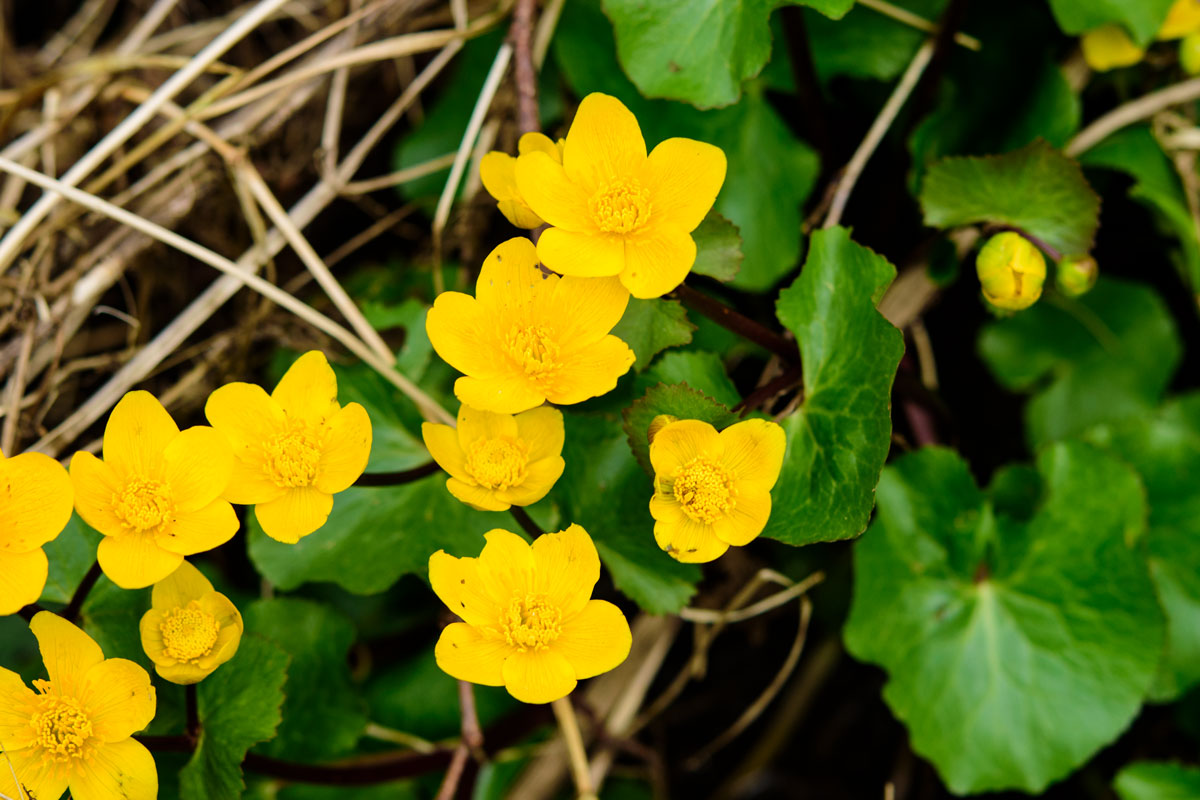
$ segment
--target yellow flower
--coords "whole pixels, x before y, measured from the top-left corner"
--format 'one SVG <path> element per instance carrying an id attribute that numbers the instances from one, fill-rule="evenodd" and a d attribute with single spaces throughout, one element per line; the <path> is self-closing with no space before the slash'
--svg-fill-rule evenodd
<path id="1" fill-rule="evenodd" d="M 628 302 L 628 294 L 616 280 L 594 280 L 544 275 L 538 267 L 534 245 L 526 238 L 514 238 L 498 246 L 486 259 L 477 282 L 475 298 L 459 292 L 443 292 L 427 315 L 427 332 L 436 351 L 449 364 L 467 376 L 457 379 L 454 391 L 461 402 L 474 408 L 505 414 L 519 413 L 548 401 L 557 404 L 574 404 L 610 391 L 636 359 L 628 345 L 608 332 L 619 322 Z"/>
<path id="2" fill-rule="evenodd" d="M 28 453 L 6 458 L 0 451 L 0 616 L 13 614 L 26 605 L 36 602 L 44 589 L 48 574 L 48 562 L 42 546 L 56 538 L 70 519 L 73 506 L 73 488 L 66 471 L 57 461 L 41 453 Z"/>
<path id="3" fill-rule="evenodd" d="M 1145 55 L 1145 49 L 1135 44 L 1124 28 L 1116 24 L 1108 24 L 1087 32 L 1080 40 L 1085 60 L 1093 70 L 1105 71 L 1138 63 Z M 1175 0 L 1155 37 L 1161 41 L 1183 38 L 1200 31 L 1200 0 Z"/>
<path id="4" fill-rule="evenodd" d="M 1085 294 L 1093 288 L 1098 278 L 1098 265 L 1096 259 L 1089 255 L 1065 257 L 1058 262 L 1056 274 L 1058 287 L 1066 296 L 1075 297 Z"/>
<path id="5" fill-rule="evenodd" d="M 525 703 L 548 703 L 568 695 L 579 681 L 608 671 L 623 663 L 631 647 L 631 632 L 623 613 L 609 602 L 589 598 L 601 572 L 597 551 L 586 531 L 576 524 L 564 531 L 539 537 L 531 546 L 514 533 L 497 529 L 485 534 L 486 544 L 479 558 L 455 558 L 440 550 L 429 559 L 430 583 L 440 599 L 464 621 L 446 626 L 434 650 L 438 666 L 454 678 L 488 686 L 505 686 L 512 696 Z"/>
<path id="6" fill-rule="evenodd" d="M 543 225 L 543 220 L 533 212 L 518 190 L 515 174 L 517 158 L 499 151 L 493 151 L 485 155 L 480 161 L 480 174 L 484 187 L 493 198 L 497 200 L 499 210 L 514 226 L 531 229 Z M 518 142 L 518 153 L 542 152 L 561 165 L 563 140 L 556 143 L 541 133 L 531 132 L 523 135 Z"/>
<path id="7" fill-rule="evenodd" d="M 156 672 L 167 681 L 182 685 L 198 683 L 236 654 L 244 628 L 241 615 L 229 599 L 214 590 L 212 584 L 191 564 L 185 560 L 176 572 L 153 586 L 152 607 L 141 619 L 140 630 L 143 649 L 156 666 Z"/>
<path id="8" fill-rule="evenodd" d="M 1159 30 L 1156 38 L 1160 40 L 1169 40 L 1183 38 L 1200 30 L 1200 0 L 1175 0 Z"/>
<path id="9" fill-rule="evenodd" d="M 372 441 L 372 426 L 366 410 L 357 403 L 338 405 L 336 376 L 321 351 L 309 351 L 294 362 L 270 396 L 258 385 L 232 382 L 211 393 L 204 410 L 208 421 L 228 438 L 236 455 L 232 479 L 224 499 L 242 505 L 254 505 L 258 522 L 267 535 L 284 543 L 295 543 L 324 525 L 333 507 L 333 495 L 350 487 L 366 469 Z"/>
<path id="10" fill-rule="evenodd" d="M 554 227 L 543 232 L 536 249 L 543 264 L 560 274 L 584 277 L 616 276 L 636 298 L 658 297 L 680 285 L 694 264 L 697 249 L 691 234 L 711 208 L 725 178 L 726 158 L 721 148 L 682 137 L 664 140 L 648 155 L 636 117 L 616 98 L 594 92 L 583 99 L 567 136 L 561 164 L 541 151 L 522 154 L 516 162 L 516 181 L 521 195 L 536 214 Z"/>
<path id="11" fill-rule="evenodd" d="M 546 495 L 561 475 L 566 465 L 560 454 L 564 443 L 563 416 L 557 409 L 544 406 L 514 416 L 472 409 L 463 403 L 458 413 L 457 428 L 425 422 L 422 426 L 423 438 L 430 453 L 440 466 L 451 475 L 446 487 L 459 500 L 478 510 L 505 511 L 512 505 L 525 506 L 535 503 Z"/>
<path id="12" fill-rule="evenodd" d="M 148 749 L 130 737 L 147 726 L 156 713 L 156 694 L 146 670 L 126 659 L 105 659 L 99 646 L 78 627 L 49 612 L 39 612 L 29 626 L 37 639 L 49 680 L 35 680 L 31 691 L 17 674 L 0 667 L 0 789 L 0 793 L 15 800 L 26 796 L 37 800 L 58 800 L 69 787 L 72 797 L 81 800 L 155 800 L 158 789 L 157 767 Z M 13 771 L 24 788 L 24 794 L 13 782 Z"/>
<path id="13" fill-rule="evenodd" d="M 650 512 L 656 521 L 654 533 L 658 545 L 680 562 L 709 562 L 719 557 L 731 546 L 744 546 L 757 537 L 765 527 L 771 512 L 771 490 L 779 476 L 786 447 L 786 436 L 782 428 L 773 422 L 754 419 L 735 424 L 718 433 L 712 425 L 698 420 L 680 420 L 659 429 L 650 445 L 650 459 L 655 472 L 655 493 L 650 502 Z"/>
<path id="14" fill-rule="evenodd" d="M 981 249 L 976 259 L 976 270 L 985 299 L 995 307 L 1007 310 L 1019 310 L 1029 307 L 1040 297 L 1046 275 L 1046 266 L 1044 257 L 1039 249 L 1029 241 L 1015 232 L 1008 231 L 994 235 Z"/>
<path id="15" fill-rule="evenodd" d="M 185 556 L 213 549 L 232 539 L 240 524 L 230 504 L 219 498 L 228 486 L 233 469 L 233 455 L 224 437 L 210 427 L 196 426 L 181 432 L 163 406 L 148 392 L 137 391 L 126 394 L 110 414 L 104 434 L 103 461 L 86 452 L 77 452 L 70 462 L 70 475 L 74 486 L 76 510 L 87 523 L 104 535 L 96 555 L 105 574 L 121 588 L 134 589 L 152 585 L 176 571 Z"/>

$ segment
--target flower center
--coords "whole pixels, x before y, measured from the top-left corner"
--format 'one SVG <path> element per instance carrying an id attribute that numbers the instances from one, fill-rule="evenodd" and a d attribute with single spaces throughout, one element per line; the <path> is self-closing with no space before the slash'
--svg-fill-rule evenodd
<path id="1" fill-rule="evenodd" d="M 597 191 L 589 200 L 589 210 L 597 227 L 603 232 L 618 233 L 629 233 L 644 225 L 650 217 L 651 207 L 649 192 L 635 179 L 617 179 L 607 184 Z"/>
<path id="2" fill-rule="evenodd" d="M 558 358 L 559 346 L 548 329 L 539 325 L 518 325 L 510 330 L 505 340 L 506 349 L 509 355 L 526 374 L 533 378 L 548 378 L 559 370 Z"/>
<path id="3" fill-rule="evenodd" d="M 316 479 L 321 455 L 319 438 L 316 433 L 307 427 L 297 427 L 277 435 L 264 445 L 265 465 L 268 476 L 279 488 L 293 488 L 310 486 Z"/>
<path id="4" fill-rule="evenodd" d="M 93 733 L 92 723 L 77 700 L 49 693 L 50 682 L 39 680 L 33 682 L 40 694 L 38 698 L 38 711 L 30 718 L 37 745 L 43 749 L 50 760 L 64 762 L 84 756 L 84 748 Z"/>
<path id="5" fill-rule="evenodd" d="M 129 527 L 141 531 L 158 527 L 173 513 L 170 486 L 166 482 L 152 479 L 134 478 L 126 483 L 124 487 L 113 497 L 113 508 L 117 517 Z"/>
<path id="6" fill-rule="evenodd" d="M 544 595 L 529 594 L 521 598 L 514 598 L 502 618 L 504 632 L 508 643 L 522 650 L 544 650 L 559 637 L 561 629 L 561 610 L 548 602 Z"/>
<path id="7" fill-rule="evenodd" d="M 160 626 L 165 650 L 170 657 L 182 662 L 191 662 L 210 654 L 217 641 L 221 626 L 215 616 L 201 609 L 196 601 L 192 601 L 185 607 L 178 607 L 168 612 Z"/>
<path id="8" fill-rule="evenodd" d="M 482 487 L 495 490 L 502 490 L 522 483 L 525 479 L 528 454 L 528 448 L 522 441 L 505 438 L 481 439 L 471 444 L 467 453 L 467 470 Z"/>
<path id="9" fill-rule="evenodd" d="M 710 524 L 732 511 L 736 504 L 736 494 L 731 477 L 725 468 L 705 456 L 698 456 L 676 472 L 673 490 L 676 499 L 691 519 Z"/>

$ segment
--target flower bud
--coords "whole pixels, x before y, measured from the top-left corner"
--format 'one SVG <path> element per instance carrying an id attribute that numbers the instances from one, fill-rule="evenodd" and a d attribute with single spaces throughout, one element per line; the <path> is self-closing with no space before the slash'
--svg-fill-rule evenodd
<path id="1" fill-rule="evenodd" d="M 1062 259 L 1057 266 L 1057 287 L 1067 296 L 1074 297 L 1087 293 L 1094 285 L 1098 276 L 1098 266 L 1095 258 L 1089 255 L 1071 256 Z"/>
<path id="2" fill-rule="evenodd" d="M 985 299 L 994 306 L 1008 310 L 1019 310 L 1029 307 L 1040 297 L 1046 274 L 1046 264 L 1041 252 L 1031 242 L 1014 232 L 1002 232 L 992 237 L 979 252 L 976 261 L 976 268 Z"/>
<path id="3" fill-rule="evenodd" d="M 1145 54 L 1144 49 L 1137 46 L 1130 38 L 1123 28 L 1115 24 L 1108 24 L 1085 33 L 1081 39 L 1081 46 L 1085 61 L 1095 71 L 1106 71 L 1135 64 L 1142 60 Z"/>
<path id="4" fill-rule="evenodd" d="M 1179 47 L 1179 60 L 1182 68 L 1187 75 L 1195 75 L 1200 74 L 1200 32 L 1190 34 L 1181 40 Z"/>
<path id="5" fill-rule="evenodd" d="M 678 421 L 678 418 L 670 415 L 662 414 L 664 415 L 658 415 L 652 419 L 647 432 L 648 441 L 652 443 L 657 433 L 670 424 Z"/>

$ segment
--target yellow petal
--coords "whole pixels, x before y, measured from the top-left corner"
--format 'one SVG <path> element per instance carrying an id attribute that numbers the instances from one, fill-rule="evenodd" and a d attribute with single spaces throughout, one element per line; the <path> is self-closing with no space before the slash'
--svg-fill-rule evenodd
<path id="1" fill-rule="evenodd" d="M 527 132 L 521 136 L 518 142 L 518 153 L 522 155 L 534 152 L 542 152 L 554 160 L 561 162 L 561 149 L 554 141 L 547 136 L 539 132 Z"/>
<path id="2" fill-rule="evenodd" d="M 426 316 L 426 330 L 434 349 L 440 357 L 459 372 L 478 377 L 491 377 L 501 374 L 504 359 L 499 350 L 499 344 L 484 312 L 475 298 L 458 292 L 442 292 Z"/>
<path id="3" fill-rule="evenodd" d="M 1123 28 L 1115 24 L 1111 24 L 1086 32 L 1081 39 L 1082 51 L 1086 62 L 1094 70 L 1105 71 L 1138 63 L 1144 57 L 1145 51 L 1134 44 Z"/>
<path id="4" fill-rule="evenodd" d="M 225 501 L 239 505 L 255 505 L 270 502 L 282 496 L 287 489 L 278 485 L 268 474 L 263 454 L 259 449 L 234 460 L 230 482 L 222 497 Z"/>
<path id="5" fill-rule="evenodd" d="M 723 451 L 723 445 L 715 428 L 710 424 L 697 420 L 681 420 L 670 424 L 658 431 L 649 449 L 650 460 L 656 474 L 661 477 L 672 477 L 677 469 L 702 455 L 717 459 Z"/>
<path id="6" fill-rule="evenodd" d="M 80 451 L 74 454 L 70 463 L 70 476 L 73 486 L 75 507 L 81 518 L 93 528 L 108 535 L 121 534 L 125 529 L 124 523 L 113 513 L 112 498 L 121 490 L 123 483 L 113 467 L 90 453 Z"/>
<path id="7" fill-rule="evenodd" d="M 34 616 L 29 627 L 37 639 L 41 655 L 50 681 L 58 692 L 65 695 L 78 697 L 82 692 L 87 672 L 104 660 L 103 653 L 97 643 L 80 628 L 55 614 L 43 611 Z"/>
<path id="8" fill-rule="evenodd" d="M 687 276 L 696 260 L 696 245 L 690 234 L 677 227 L 654 225 L 644 236 L 627 240 L 625 247 L 625 269 L 620 276 L 621 281 L 634 297 L 645 299 L 659 297 L 679 286 Z"/>
<path id="9" fill-rule="evenodd" d="M 70 788 L 73 800 L 156 800 L 158 792 L 157 769 L 152 755 L 143 745 L 131 738 L 119 742 L 109 743 L 97 748 L 92 759 L 82 764 L 70 780 Z"/>
<path id="10" fill-rule="evenodd" d="M 550 703 L 568 695 L 577 685 L 575 673 L 569 661 L 555 650 L 531 651 L 522 652 L 513 650 L 503 664 L 503 677 L 506 688 L 513 697 L 522 702 L 534 704 Z"/>
<path id="11" fill-rule="evenodd" d="M 519 414 L 514 417 L 516 428 L 516 436 L 530 448 L 528 457 L 531 463 L 560 455 L 564 444 L 565 432 L 562 412 L 550 406 L 543 406 Z"/>
<path id="12" fill-rule="evenodd" d="M 0 459 L 0 519 L 5 521 L 0 527 L 0 551 L 24 552 L 36 549 L 56 538 L 70 519 L 73 506 L 73 487 L 67 471 L 54 459 L 39 453 L 26 453 L 7 459 Z"/>
<path id="13" fill-rule="evenodd" d="M 0 666 L 0 746 L 13 750 L 20 749 L 28 745 L 30 736 L 29 723 L 31 714 L 36 712 L 37 702 L 37 695 L 26 686 L 18 674 Z M 3 767 L 3 756 L 0 754 L 0 767 Z M 0 780 L 5 771 L 0 768 Z"/>
<path id="14" fill-rule="evenodd" d="M 656 541 L 661 548 L 678 561 L 686 563 L 703 563 L 713 561 L 724 553 L 730 545 L 719 539 L 710 526 L 692 520 L 684 514 L 677 504 L 673 504 L 669 501 L 665 502 L 657 495 L 651 500 L 651 510 L 656 519 L 654 534 Z M 674 519 L 664 519 L 659 515 L 673 506 L 678 513 L 672 515 Z"/>
<path id="15" fill-rule="evenodd" d="M 518 427 L 513 415 L 496 413 L 473 408 L 463 403 L 460 407 L 457 417 L 457 429 L 460 444 L 465 447 L 476 441 L 503 438 L 515 438 L 518 434 Z"/>
<path id="16" fill-rule="evenodd" d="M 163 679 L 177 685 L 186 686 L 198 683 L 202 681 L 215 671 L 216 667 L 202 667 L 197 664 L 187 663 L 174 663 L 169 665 L 155 664 L 155 671 Z"/>
<path id="17" fill-rule="evenodd" d="M 658 144 L 648 156 L 642 179 L 651 196 L 652 220 L 654 224 L 667 223 L 686 232 L 694 230 L 709 212 L 724 182 L 727 167 L 725 154 L 720 148 L 706 143 L 684 138 L 670 138 Z"/>
<path id="18" fill-rule="evenodd" d="M 84 680 L 84 690 L 81 700 L 92 723 L 95 735 L 105 742 L 114 742 L 125 739 L 149 725 L 156 712 L 156 694 L 146 670 L 132 661 L 115 658 L 107 660 L 89 669 Z"/>
<path id="19" fill-rule="evenodd" d="M 186 513 L 205 507 L 223 494 L 231 480 L 234 458 L 232 450 L 225 436 L 213 428 L 205 426 L 197 426 L 185 430 L 168 445 L 164 452 L 166 481 L 170 484 L 173 500 L 178 511 Z"/>
<path id="20" fill-rule="evenodd" d="M 154 585 L 152 593 L 152 608 L 165 611 L 186 606 L 190 602 L 196 600 L 213 591 L 213 585 L 195 566 L 185 560 L 172 574 Z"/>
<path id="21" fill-rule="evenodd" d="M 542 233 L 537 246 L 537 252 L 540 259 L 548 268 L 564 275 L 591 278 L 617 276 L 626 269 L 625 240 L 617 235 L 595 232 L 579 232 L 561 228 L 550 228 Z"/>
<path id="22" fill-rule="evenodd" d="M 286 417 L 280 404 L 271 398 L 261 386 L 239 382 L 224 385 L 210 394 L 205 406 L 205 415 L 211 425 L 226 436 L 237 457 L 246 457 L 248 451 L 257 453 L 264 442 L 272 438 L 286 427 Z"/>
<path id="23" fill-rule="evenodd" d="M 155 536 L 146 532 L 130 531 L 116 536 L 105 536 L 98 546 L 97 558 L 104 573 L 113 583 L 124 589 L 138 589 L 147 587 L 164 579 L 177 569 L 184 559 L 181 554 L 169 551 L 160 546 Z"/>
<path id="24" fill-rule="evenodd" d="M 595 231 L 596 227 L 588 203 L 589 194 L 582 186 L 572 181 L 558 160 L 541 151 L 522 155 L 516 161 L 515 177 L 519 194 L 532 211 L 555 227 L 581 231 Z"/>
<path id="25" fill-rule="evenodd" d="M 507 316 L 530 307 L 542 293 L 550 294 L 557 279 L 547 278 L 538 267 L 537 251 L 531 241 L 523 236 L 507 240 L 494 248 L 485 260 L 476 283 L 476 298 L 481 308 L 490 313 L 500 313 L 502 321 L 510 321 Z M 435 303 L 435 310 L 442 297 L 449 293 L 443 293 Z M 496 330 L 486 332 L 492 337 L 496 337 Z"/>
<path id="26" fill-rule="evenodd" d="M 559 455 L 528 463 L 526 470 L 526 478 L 522 483 L 497 493 L 496 497 L 509 505 L 526 506 L 531 505 L 543 499 L 561 476 L 565 468 L 565 462 Z"/>
<path id="27" fill-rule="evenodd" d="M 147 478 L 159 478 L 163 467 L 162 456 L 167 446 L 180 433 L 179 429 L 166 410 L 154 396 L 144 391 L 134 391 L 126 394 L 112 411 L 106 425 L 103 448 L 104 461 L 114 467 L 122 476 L 132 474 Z"/>
<path id="28" fill-rule="evenodd" d="M 530 591 L 534 578 L 534 562 L 529 544 L 518 535 L 503 529 L 493 529 L 485 534 L 486 543 L 476 563 L 476 570 L 485 592 L 503 603 L 516 596 L 523 596 Z"/>
<path id="29" fill-rule="evenodd" d="M 504 682 L 502 668 L 505 660 L 512 649 L 503 639 L 485 637 L 470 625 L 463 623 L 452 623 L 443 630 L 435 647 L 435 657 L 439 668 L 456 679 L 489 686 L 501 686 Z"/>
<path id="30" fill-rule="evenodd" d="M 467 483 L 452 477 L 447 480 L 446 486 L 448 491 L 461 502 L 479 511 L 507 511 L 513 503 L 502 497 L 499 492 L 476 485 Z"/>
<path id="31" fill-rule="evenodd" d="M 39 747 L 7 752 L 7 761 L 4 755 L 0 755 L 0 792 L 14 800 L 28 797 L 32 800 L 58 800 L 66 792 L 70 774 L 70 765 L 45 759 Z M 12 775 L 14 771 L 24 787 L 25 795 L 14 786 Z"/>
<path id="32" fill-rule="evenodd" d="M 628 371 L 635 361 L 635 354 L 622 340 L 612 335 L 607 335 L 601 340 L 565 357 L 552 390 L 547 392 L 547 399 L 558 405 L 577 403 L 609 392 L 616 386 L 618 379 Z"/>
<path id="33" fill-rule="evenodd" d="M 1158 40 L 1165 40 L 1183 38 L 1194 32 L 1200 30 L 1200 0 L 1175 0 L 1157 34 Z"/>
<path id="34" fill-rule="evenodd" d="M 575 349 L 599 341 L 619 323 L 628 305 L 629 293 L 617 278 L 589 278 L 567 277 L 559 281 L 550 300 L 554 323 L 560 339 L 570 348 Z"/>
<path id="35" fill-rule="evenodd" d="M 480 162 L 480 177 L 485 190 L 497 201 L 510 200 L 518 195 L 515 173 L 516 158 L 500 151 L 492 151 L 484 155 Z"/>
<path id="36" fill-rule="evenodd" d="M 282 496 L 273 501 L 255 506 L 255 515 L 264 532 L 277 541 L 293 544 L 323 526 L 333 508 L 333 496 L 311 486 L 287 489 Z"/>
<path id="37" fill-rule="evenodd" d="M 328 424 L 326 436 L 321 453 L 317 477 L 313 485 L 322 492 L 333 494 L 346 490 L 364 473 L 369 459 L 372 443 L 372 428 L 370 419 L 365 409 L 359 403 L 349 403 L 334 415 Z"/>
<path id="38" fill-rule="evenodd" d="M 750 419 L 735 424 L 722 431 L 719 435 L 724 452 L 722 463 L 738 481 L 752 481 L 769 490 L 776 482 L 780 473 L 787 443 L 785 432 L 781 426 L 771 421 L 756 419 Z"/>
<path id="39" fill-rule="evenodd" d="M 454 389 L 456 396 L 461 403 L 479 409 L 508 414 L 519 413 L 541 405 L 547 398 L 526 378 L 518 373 L 503 377 L 485 378 L 469 376 L 457 379 Z"/>
<path id="40" fill-rule="evenodd" d="M 177 513 L 173 521 L 158 534 L 157 541 L 162 548 L 170 552 L 186 556 L 214 549 L 231 540 L 241 525 L 230 503 L 220 498 L 197 510 Z"/>
<path id="41" fill-rule="evenodd" d="M 509 222 L 518 228 L 531 229 L 539 227 L 545 223 L 540 217 L 536 215 L 523 199 L 519 197 L 498 201 L 497 207 Z"/>
<path id="42" fill-rule="evenodd" d="M 166 616 L 166 611 L 153 606 L 142 617 L 139 622 L 139 633 L 143 651 L 155 665 L 176 663 L 175 659 L 167 654 L 162 636 L 161 628 Z M 156 591 L 161 582 L 154 587 Z"/>
<path id="43" fill-rule="evenodd" d="M 0 616 L 7 616 L 15 613 L 25 606 L 37 602 L 43 591 L 48 577 L 48 560 L 41 547 L 20 553 L 0 551 Z"/>
<path id="44" fill-rule="evenodd" d="M 757 486 L 746 487 L 742 485 L 739 489 L 734 508 L 725 516 L 716 520 L 712 527 L 714 534 L 721 540 L 732 546 L 744 546 L 759 536 L 765 527 L 771 512 L 771 495 L 768 491 Z"/>
<path id="45" fill-rule="evenodd" d="M 295 361 L 282 378 L 271 395 L 289 418 L 301 420 L 308 425 L 317 427 L 323 424 L 338 411 L 336 377 L 323 352 L 315 350 L 304 354 Z"/>
<path id="46" fill-rule="evenodd" d="M 431 456 L 440 468 L 461 482 L 470 481 L 465 469 L 465 456 L 459 441 L 459 433 L 455 428 L 447 425 L 425 422 L 422 426 L 422 437 Z"/>
<path id="47" fill-rule="evenodd" d="M 600 600 L 590 600 L 578 615 L 564 622 L 560 636 L 553 644 L 553 649 L 563 655 L 571 665 L 578 679 L 582 680 L 610 671 L 624 662 L 630 651 L 632 641 L 630 628 L 624 614 L 613 604 Z"/>
<path id="48" fill-rule="evenodd" d="M 601 93 L 592 93 L 582 100 L 567 136 L 563 157 L 563 165 L 572 182 L 582 186 L 588 195 L 615 178 L 636 176 L 646 162 L 645 143 L 636 118 L 618 99 Z"/>
<path id="49" fill-rule="evenodd" d="M 546 596 L 551 603 L 562 610 L 564 616 L 580 612 L 588 603 L 593 589 L 600 576 L 600 562 L 597 550 L 591 538 L 581 526 L 573 524 L 562 532 L 544 535 L 535 540 L 532 546 L 532 555 L 535 566 L 535 591 Z"/>
<path id="50" fill-rule="evenodd" d="M 471 625 L 491 626 L 496 624 L 501 614 L 501 609 L 496 600 L 489 595 L 478 575 L 476 558 L 456 558 L 440 550 L 429 558 L 429 578 L 431 587 L 449 610 Z"/>

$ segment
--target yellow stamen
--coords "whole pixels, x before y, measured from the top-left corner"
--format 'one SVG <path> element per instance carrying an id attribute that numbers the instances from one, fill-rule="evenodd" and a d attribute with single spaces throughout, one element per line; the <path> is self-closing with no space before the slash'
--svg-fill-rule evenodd
<path id="1" fill-rule="evenodd" d="M 557 639 L 561 631 L 561 609 L 549 603 L 544 595 L 530 594 L 511 600 L 508 610 L 501 619 L 507 642 L 523 651 L 530 650 L 544 650 Z"/>
<path id="2" fill-rule="evenodd" d="M 529 448 L 523 441 L 506 438 L 480 439 L 470 445 L 466 454 L 466 469 L 479 484 L 487 489 L 502 490 L 521 484 L 525 480 Z"/>
<path id="3" fill-rule="evenodd" d="M 173 512 L 173 506 L 170 486 L 166 482 L 152 479 L 133 478 L 112 498 L 113 510 L 117 517 L 129 527 L 141 531 L 159 527 Z"/>
<path id="4" fill-rule="evenodd" d="M 731 477 L 723 466 L 704 456 L 699 456 L 677 470 L 674 481 L 673 493 L 683 510 L 691 519 L 709 524 L 732 511 L 736 504 L 736 494 Z"/>
<path id="5" fill-rule="evenodd" d="M 620 233 L 629 233 L 644 225 L 650 217 L 651 207 L 649 192 L 635 179 L 617 179 L 600 188 L 589 200 L 589 210 L 597 227 L 603 232 Z"/>
<path id="6" fill-rule="evenodd" d="M 217 641 L 221 626 L 215 616 L 203 610 L 196 601 L 192 601 L 185 607 L 178 607 L 168 612 L 160 626 L 164 647 L 166 654 L 180 662 L 192 662 L 210 654 Z"/>
<path id="7" fill-rule="evenodd" d="M 294 488 L 310 486 L 316 480 L 321 456 L 321 443 L 318 434 L 307 427 L 293 427 L 267 441 L 264 447 L 265 466 L 269 479 L 281 488 Z"/>
<path id="8" fill-rule="evenodd" d="M 543 379 L 552 377 L 561 368 L 558 361 L 559 347 L 551 331 L 540 325 L 515 325 L 505 338 L 505 349 L 519 368 L 532 378 Z"/>
<path id="9" fill-rule="evenodd" d="M 85 748 L 93 733 L 92 723 L 77 700 L 52 693 L 50 682 L 38 679 L 33 684 L 40 694 L 37 700 L 38 709 L 30 719 L 37 745 L 43 750 L 46 757 L 53 761 L 63 762 L 86 757 Z"/>

